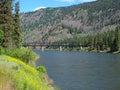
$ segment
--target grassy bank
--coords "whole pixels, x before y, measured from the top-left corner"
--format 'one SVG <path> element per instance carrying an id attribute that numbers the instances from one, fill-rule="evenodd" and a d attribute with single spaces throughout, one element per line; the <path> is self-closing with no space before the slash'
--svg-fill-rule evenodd
<path id="1" fill-rule="evenodd" d="M 47 82 L 45 77 L 42 71 L 38 70 L 37 70 L 34 68 L 25 63 L 18 59 L 13 58 L 5 55 L 1 55 L 0 58 L 0 75 L 2 79 L 0 79 L 0 90 L 53 90 L 53 87 Z M 10 89 L 7 89 L 8 88 Z"/>
<path id="2" fill-rule="evenodd" d="M 82 49 L 79 47 L 75 47 L 71 48 L 67 47 L 68 48 L 63 48 L 64 51 L 81 51 L 90 52 L 103 53 L 109 53 L 116 54 L 120 54 L 120 51 L 110 51 L 109 47 L 108 49 L 100 50 L 91 49 L 90 47 L 82 47 Z"/>
<path id="3" fill-rule="evenodd" d="M 0 90 L 54 90 L 54 88 L 52 86 L 52 80 L 50 79 L 49 78 L 46 73 L 46 70 L 44 66 L 40 66 L 36 68 L 35 66 L 35 62 L 39 57 L 36 53 L 31 50 L 33 49 L 28 48 L 12 49 L 6 49 L 1 47 L 0 50 Z"/>
<path id="4" fill-rule="evenodd" d="M 31 50 L 33 49 L 27 48 L 23 48 L 17 49 L 19 48 L 13 49 L 15 48 L 10 49 L 6 49 L 1 47 L 0 50 L 0 55 L 7 55 L 18 59 L 30 65 L 34 65 L 33 64 L 39 57 L 36 53 Z"/>

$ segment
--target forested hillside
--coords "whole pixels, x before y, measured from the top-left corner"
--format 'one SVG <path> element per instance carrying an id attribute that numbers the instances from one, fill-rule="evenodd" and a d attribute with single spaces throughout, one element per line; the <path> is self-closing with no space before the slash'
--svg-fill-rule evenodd
<path id="1" fill-rule="evenodd" d="M 21 19 L 22 25 L 24 32 L 24 42 L 52 42 L 60 40 L 63 40 L 67 38 L 79 37 L 88 35 L 92 35 L 109 31 L 115 31 L 115 29 L 120 23 L 120 0 L 97 0 L 97 1 L 70 6 L 69 7 L 51 8 L 40 9 L 38 10 L 33 12 L 23 13 L 21 15 Z"/>

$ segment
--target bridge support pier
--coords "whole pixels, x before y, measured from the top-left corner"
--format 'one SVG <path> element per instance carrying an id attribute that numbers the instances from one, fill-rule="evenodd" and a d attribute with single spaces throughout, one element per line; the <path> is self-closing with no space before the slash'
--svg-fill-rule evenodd
<path id="1" fill-rule="evenodd" d="M 39 46 L 34 46 L 34 48 L 39 50 L 41 47 Z"/>
<path id="2" fill-rule="evenodd" d="M 60 46 L 60 51 L 62 51 L 62 46 Z"/>
<path id="3" fill-rule="evenodd" d="M 42 46 L 41 49 L 43 52 L 45 50 L 45 46 Z"/>
<path id="4" fill-rule="evenodd" d="M 83 49 L 81 45 L 80 50 L 82 50 Z"/>

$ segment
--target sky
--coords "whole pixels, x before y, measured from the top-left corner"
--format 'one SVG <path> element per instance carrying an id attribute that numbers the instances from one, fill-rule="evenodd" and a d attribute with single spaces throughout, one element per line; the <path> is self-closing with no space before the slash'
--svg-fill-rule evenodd
<path id="1" fill-rule="evenodd" d="M 82 3 L 87 2 L 96 1 L 94 0 L 18 0 L 20 3 L 20 12 L 28 12 L 37 10 L 41 8 L 54 7 L 61 7 L 73 5 Z"/>

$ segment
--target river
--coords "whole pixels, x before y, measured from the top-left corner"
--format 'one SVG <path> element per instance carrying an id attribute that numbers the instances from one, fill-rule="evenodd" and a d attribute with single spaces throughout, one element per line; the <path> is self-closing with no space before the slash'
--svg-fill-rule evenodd
<path id="1" fill-rule="evenodd" d="M 43 52 L 38 50 L 35 50 L 35 51 L 39 56 L 40 54 L 40 59 L 36 62 L 37 66 L 39 65 L 43 65 L 46 67 L 48 76 L 54 80 L 54 84 L 60 88 L 62 90 L 120 90 L 120 54 L 115 55 L 106 53 L 96 53 L 88 52 L 68 51 L 61 51 L 63 52 L 57 51 L 47 50 Z"/>

